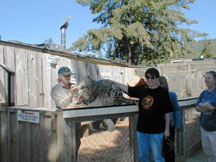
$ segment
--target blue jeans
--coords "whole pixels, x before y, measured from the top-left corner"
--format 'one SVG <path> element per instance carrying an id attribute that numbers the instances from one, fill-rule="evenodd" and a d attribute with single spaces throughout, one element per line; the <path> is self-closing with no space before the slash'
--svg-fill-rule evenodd
<path id="1" fill-rule="evenodd" d="M 139 154 L 140 162 L 151 162 L 151 154 L 152 154 L 154 162 L 164 162 L 164 157 L 162 155 L 162 149 L 163 137 L 163 133 L 156 134 L 152 134 L 142 133 L 137 131 L 138 144 Z"/>

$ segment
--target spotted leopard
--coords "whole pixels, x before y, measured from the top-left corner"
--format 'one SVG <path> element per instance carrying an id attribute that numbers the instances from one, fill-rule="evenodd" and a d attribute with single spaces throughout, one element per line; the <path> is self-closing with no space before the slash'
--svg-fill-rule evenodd
<path id="1" fill-rule="evenodd" d="M 83 104 L 90 107 L 95 106 L 102 106 L 121 105 L 132 104 L 136 103 L 136 101 L 124 98 L 123 95 L 122 90 L 115 84 L 109 80 L 93 80 L 89 78 L 87 78 L 80 83 L 79 88 L 78 96 L 82 96 L 83 100 L 82 99 L 82 104 Z M 112 131 L 114 130 L 114 126 L 116 119 L 104 119 L 103 122 L 107 128 L 108 131 Z M 93 122 L 91 126 L 94 128 L 99 129 L 97 128 L 101 125 L 101 121 L 95 121 L 97 122 Z"/>
<path id="2" fill-rule="evenodd" d="M 124 98 L 123 95 L 122 90 L 115 84 L 109 80 L 93 80 L 89 78 L 87 78 L 80 83 L 78 95 L 83 97 L 83 99 L 82 103 L 91 106 L 101 106 L 120 105 L 133 104 L 135 101 L 128 99 Z"/>

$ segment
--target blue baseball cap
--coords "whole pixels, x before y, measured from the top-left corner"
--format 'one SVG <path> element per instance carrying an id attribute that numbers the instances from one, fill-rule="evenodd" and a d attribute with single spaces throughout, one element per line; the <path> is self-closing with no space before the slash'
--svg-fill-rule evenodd
<path id="1" fill-rule="evenodd" d="M 60 69 L 59 67 L 58 74 L 66 75 L 68 75 L 72 74 L 71 70 L 67 67 L 61 67 Z"/>

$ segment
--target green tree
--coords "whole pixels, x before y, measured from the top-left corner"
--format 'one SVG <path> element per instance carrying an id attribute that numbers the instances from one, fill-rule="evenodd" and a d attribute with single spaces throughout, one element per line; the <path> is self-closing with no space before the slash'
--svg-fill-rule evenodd
<path id="1" fill-rule="evenodd" d="M 202 55 L 206 58 L 213 58 L 214 54 L 214 52 L 213 45 L 211 40 L 209 40 L 205 42 L 204 47 L 201 52 L 201 56 Z"/>
<path id="2" fill-rule="evenodd" d="M 84 6 L 89 6 L 92 13 L 97 15 L 93 21 L 104 25 L 99 29 L 92 29 L 88 31 L 88 33 L 73 44 L 72 49 L 80 51 L 95 51 L 102 49 L 108 58 L 119 58 L 127 62 L 127 63 L 136 65 L 144 63 L 151 64 L 159 63 L 171 57 L 180 56 L 187 52 L 190 54 L 191 50 L 187 45 L 194 41 L 194 36 L 201 36 L 201 33 L 187 29 L 178 27 L 183 24 L 189 25 L 197 22 L 186 19 L 180 8 L 189 9 L 188 3 L 193 3 L 196 0 L 75 0 L 80 4 Z"/>

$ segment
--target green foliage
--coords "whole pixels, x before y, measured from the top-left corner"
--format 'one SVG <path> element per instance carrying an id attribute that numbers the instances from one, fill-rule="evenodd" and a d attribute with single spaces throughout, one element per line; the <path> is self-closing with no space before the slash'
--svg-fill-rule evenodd
<path id="1" fill-rule="evenodd" d="M 201 40 L 194 43 L 192 47 L 197 55 L 201 55 L 203 50 L 205 49 L 208 44 L 209 42 L 210 44 L 210 49 L 212 49 L 214 53 L 214 57 L 216 57 L 216 39 L 209 39 L 207 40 L 206 38 L 205 40 Z"/>
<path id="2" fill-rule="evenodd" d="M 156 64 L 165 61 L 170 58 L 177 56 L 175 55 L 181 56 L 185 53 L 189 53 L 192 52 L 189 44 L 193 42 L 195 36 L 202 36 L 201 33 L 187 29 L 180 28 L 179 26 L 183 24 L 189 25 L 197 22 L 186 19 L 180 9 L 182 8 L 189 9 L 188 3 L 193 3 L 196 0 L 75 0 L 80 4 L 84 6 L 89 6 L 92 13 L 97 15 L 93 21 L 101 24 L 104 26 L 99 29 L 92 29 L 83 37 L 73 44 L 72 49 L 80 51 L 97 51 L 102 49 L 106 54 L 108 58 L 119 58 L 131 64 Z"/>
<path id="3" fill-rule="evenodd" d="M 201 54 L 206 58 L 213 58 L 214 54 L 213 45 L 211 41 L 209 39 L 206 43 L 205 41 L 204 48 L 202 50 Z"/>

